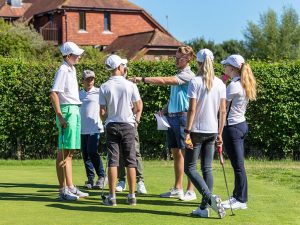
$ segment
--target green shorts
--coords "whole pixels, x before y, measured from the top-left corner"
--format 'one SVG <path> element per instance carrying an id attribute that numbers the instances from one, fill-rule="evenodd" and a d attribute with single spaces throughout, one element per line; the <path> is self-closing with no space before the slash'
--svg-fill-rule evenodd
<path id="1" fill-rule="evenodd" d="M 78 105 L 60 105 L 61 110 L 63 118 L 67 121 L 67 126 L 64 130 L 64 149 L 69 149 L 67 150 L 76 149 L 81 149 L 81 126 L 80 109 Z M 58 141 L 58 149 L 61 150 L 62 148 L 62 128 L 57 116 L 56 117 L 56 124 L 58 128 L 59 132 Z"/>

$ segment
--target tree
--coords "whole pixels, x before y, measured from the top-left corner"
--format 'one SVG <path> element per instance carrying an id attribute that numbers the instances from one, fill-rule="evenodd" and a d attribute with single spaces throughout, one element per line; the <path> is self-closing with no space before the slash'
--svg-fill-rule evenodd
<path id="1" fill-rule="evenodd" d="M 283 8 L 283 12 L 280 21 L 276 13 L 276 12 L 271 9 L 261 15 L 258 25 L 250 21 L 244 33 L 246 50 L 248 51 L 247 57 L 257 59 L 277 61 L 283 59 L 295 59 L 299 58 L 300 54 L 300 31 L 299 18 L 297 12 L 292 8 Z"/>

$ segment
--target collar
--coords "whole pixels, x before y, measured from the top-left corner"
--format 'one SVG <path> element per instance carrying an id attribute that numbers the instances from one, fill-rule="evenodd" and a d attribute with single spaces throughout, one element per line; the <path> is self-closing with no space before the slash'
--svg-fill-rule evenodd
<path id="1" fill-rule="evenodd" d="M 74 66 L 70 66 L 66 61 L 63 61 L 63 65 L 65 65 L 68 69 L 69 73 L 70 72 L 74 71 L 75 67 Z"/>
<path id="2" fill-rule="evenodd" d="M 88 91 L 87 92 L 84 88 L 83 90 L 87 93 L 89 93 L 95 90 L 95 86 L 94 86 Z"/>
<path id="3" fill-rule="evenodd" d="M 125 79 L 124 76 L 120 75 L 113 75 L 115 76 L 110 76 L 109 80 L 114 80 Z"/>
<path id="4" fill-rule="evenodd" d="M 188 64 L 185 68 L 177 70 L 179 74 L 181 72 L 186 72 L 191 70 L 191 68 Z"/>
<path id="5" fill-rule="evenodd" d="M 240 76 L 239 76 L 232 78 L 232 81 L 235 82 L 240 80 Z"/>

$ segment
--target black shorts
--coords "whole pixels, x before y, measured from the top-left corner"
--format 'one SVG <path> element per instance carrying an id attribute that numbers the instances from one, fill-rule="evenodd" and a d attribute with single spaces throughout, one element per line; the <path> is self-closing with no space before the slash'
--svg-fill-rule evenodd
<path id="1" fill-rule="evenodd" d="M 106 126 L 107 138 L 108 161 L 108 167 L 118 167 L 119 165 L 120 151 L 123 156 L 124 162 L 125 167 L 129 167 L 132 168 L 137 167 L 136 159 L 135 140 L 135 130 L 136 128 L 131 125 L 127 123 L 112 123 L 114 122 L 110 123 Z"/>

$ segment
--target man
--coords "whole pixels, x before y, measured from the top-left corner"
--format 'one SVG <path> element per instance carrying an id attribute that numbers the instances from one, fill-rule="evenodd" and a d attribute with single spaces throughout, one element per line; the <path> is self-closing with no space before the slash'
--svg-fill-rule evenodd
<path id="1" fill-rule="evenodd" d="M 64 61 L 58 70 L 55 76 L 53 85 L 51 89 L 50 98 L 56 114 L 56 122 L 59 132 L 59 141 L 58 148 L 59 150 L 57 156 L 56 165 L 57 175 L 59 183 L 59 198 L 62 200 L 76 200 L 80 197 L 87 197 L 88 194 L 80 191 L 74 186 L 72 178 L 72 157 L 74 150 L 80 149 L 80 129 L 81 125 L 79 107 L 81 103 L 79 99 L 78 88 L 78 84 L 76 74 L 76 70 L 74 66 L 78 63 L 84 50 L 79 48 L 74 42 L 65 42 L 60 48 Z"/>
<path id="2" fill-rule="evenodd" d="M 90 70 L 84 70 L 82 74 L 82 80 L 84 89 L 79 92 L 79 97 L 82 103 L 80 108 L 81 122 L 81 146 L 84 163 L 88 180 L 84 186 L 89 189 L 93 188 L 97 188 L 102 189 L 105 185 L 105 179 L 106 175 L 104 170 L 102 161 L 98 153 L 99 142 L 100 136 L 100 132 L 104 130 L 101 120 L 99 116 L 99 88 L 94 88 L 95 77 L 95 73 Z M 94 170 L 95 169 L 98 179 L 94 185 L 94 179 L 95 175 Z"/>
<path id="3" fill-rule="evenodd" d="M 189 63 L 195 56 L 193 49 L 188 46 L 183 46 L 178 48 L 176 55 L 176 67 L 178 70 L 176 76 L 162 77 L 138 77 L 131 79 L 135 82 L 143 82 L 147 84 L 162 85 L 171 85 L 171 92 L 169 101 L 166 108 L 165 108 L 158 113 L 162 114 L 166 114 L 170 127 L 167 132 L 167 137 L 168 147 L 171 149 L 174 161 L 175 183 L 169 192 L 164 193 L 160 195 L 161 197 L 172 198 L 178 198 L 184 201 L 196 200 L 196 195 L 193 189 L 192 183 L 188 180 L 187 191 L 183 194 L 183 187 L 182 187 L 184 171 L 184 160 L 185 138 L 184 129 L 186 124 L 187 112 L 189 105 L 189 100 L 187 95 L 188 83 L 196 75 L 191 70 Z"/>
<path id="4" fill-rule="evenodd" d="M 142 104 L 139 92 L 136 85 L 125 79 L 125 78 L 127 59 L 122 59 L 117 55 L 110 55 L 105 62 L 107 69 L 112 73 L 108 81 L 101 85 L 99 94 L 100 114 L 102 121 L 105 121 L 107 135 L 108 165 L 109 195 L 103 202 L 104 205 L 112 206 L 116 206 L 116 200 L 115 187 L 117 179 L 117 168 L 119 164 L 120 151 L 122 151 L 125 166 L 127 170 L 127 174 L 129 187 L 129 193 L 127 197 L 127 201 L 129 205 L 136 205 L 135 189 L 136 177 L 136 163 L 135 140 L 135 123 L 139 123 L 142 111 Z"/>

